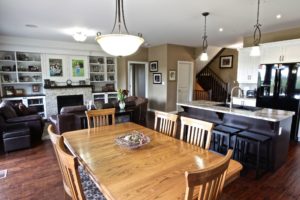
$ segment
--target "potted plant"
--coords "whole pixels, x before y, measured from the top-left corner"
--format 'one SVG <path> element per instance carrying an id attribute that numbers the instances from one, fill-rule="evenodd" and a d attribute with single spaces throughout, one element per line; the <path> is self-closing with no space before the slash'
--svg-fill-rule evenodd
<path id="1" fill-rule="evenodd" d="M 120 89 L 118 91 L 117 99 L 118 97 L 119 105 L 120 109 L 122 109 L 122 111 L 125 107 L 125 98 L 126 98 L 128 94 L 128 90 L 124 90 Z"/>

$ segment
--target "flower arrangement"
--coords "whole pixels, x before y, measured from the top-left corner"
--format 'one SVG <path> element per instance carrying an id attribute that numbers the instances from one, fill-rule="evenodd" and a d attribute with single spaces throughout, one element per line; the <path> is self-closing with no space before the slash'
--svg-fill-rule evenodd
<path id="1" fill-rule="evenodd" d="M 119 88 L 117 97 L 119 102 L 124 102 L 126 97 L 128 96 L 128 90 L 124 89 L 122 89 L 124 90 L 120 89 Z"/>

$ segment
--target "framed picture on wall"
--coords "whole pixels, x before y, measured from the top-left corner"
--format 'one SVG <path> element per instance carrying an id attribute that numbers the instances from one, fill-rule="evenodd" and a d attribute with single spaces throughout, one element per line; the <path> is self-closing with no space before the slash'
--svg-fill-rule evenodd
<path id="1" fill-rule="evenodd" d="M 153 84 L 162 84 L 162 73 L 153 73 Z"/>
<path id="2" fill-rule="evenodd" d="M 61 59 L 53 58 L 49 58 L 49 73 L 50 77 L 62 77 L 63 75 L 63 60 Z"/>
<path id="3" fill-rule="evenodd" d="M 220 68 L 232 68 L 233 64 L 233 55 L 229 55 L 231 56 L 221 56 L 220 59 Z"/>
<path id="4" fill-rule="evenodd" d="M 158 61 L 150 61 L 149 64 L 149 71 L 152 72 L 157 72 L 158 70 Z"/>
<path id="5" fill-rule="evenodd" d="M 32 92 L 39 92 L 40 90 L 40 85 L 36 84 L 34 85 L 32 85 Z"/>
<path id="6" fill-rule="evenodd" d="M 174 70 L 170 70 L 169 73 L 169 81 L 176 81 L 176 71 Z"/>
<path id="7" fill-rule="evenodd" d="M 72 76 L 75 77 L 84 77 L 85 73 L 84 66 L 84 60 L 80 59 L 72 59 Z"/>

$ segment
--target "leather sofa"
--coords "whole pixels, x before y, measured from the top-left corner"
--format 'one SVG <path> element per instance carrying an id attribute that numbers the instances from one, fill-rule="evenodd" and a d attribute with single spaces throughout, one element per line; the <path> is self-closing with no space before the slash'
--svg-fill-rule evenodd
<path id="1" fill-rule="evenodd" d="M 80 116 L 84 115 L 86 110 L 86 106 L 82 105 L 80 106 L 73 106 L 63 107 L 60 112 L 61 114 L 51 116 L 50 121 L 54 126 L 56 128 L 56 132 L 57 134 L 61 134 L 67 131 L 77 130 L 82 128 L 82 120 Z M 148 103 L 148 99 L 140 97 L 130 96 L 125 99 L 125 108 L 129 108 L 134 109 L 132 119 L 133 117 L 133 122 L 146 126 L 147 107 Z M 104 104 L 102 106 L 103 109 L 108 108 L 119 108 L 117 100 L 116 102 Z"/>
<path id="2" fill-rule="evenodd" d="M 27 108 L 22 113 L 22 110 L 18 109 L 19 108 L 11 103 L 12 102 L 7 101 L 3 101 L 0 105 L 0 129 L 1 137 L 3 140 L 3 136 L 8 137 L 2 134 L 5 133 L 9 133 L 12 126 L 13 128 L 14 126 L 14 130 L 19 127 L 25 127 L 29 128 L 31 144 L 35 144 L 40 142 L 41 141 L 42 133 L 43 135 L 44 122 L 43 118 L 34 111 Z M 23 137 L 21 133 L 19 137 Z M 14 135 L 14 137 L 18 137 L 18 135 Z M 26 106 L 22 105 L 23 109 Z"/>

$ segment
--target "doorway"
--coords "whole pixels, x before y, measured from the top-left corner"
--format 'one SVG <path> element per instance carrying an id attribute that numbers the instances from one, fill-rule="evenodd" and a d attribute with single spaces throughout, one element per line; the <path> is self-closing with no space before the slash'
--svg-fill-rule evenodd
<path id="1" fill-rule="evenodd" d="M 148 64 L 147 62 L 143 62 L 129 61 L 128 64 L 128 82 L 129 94 L 132 96 L 137 96 L 141 97 L 148 98 Z"/>
<path id="2" fill-rule="evenodd" d="M 178 61 L 177 66 L 177 102 L 184 103 L 192 100 L 193 88 L 193 80 L 194 82 L 193 73 L 194 69 L 193 62 L 183 61 Z M 182 106 L 177 106 L 177 111 L 179 112 L 184 110 L 180 107 Z"/>

